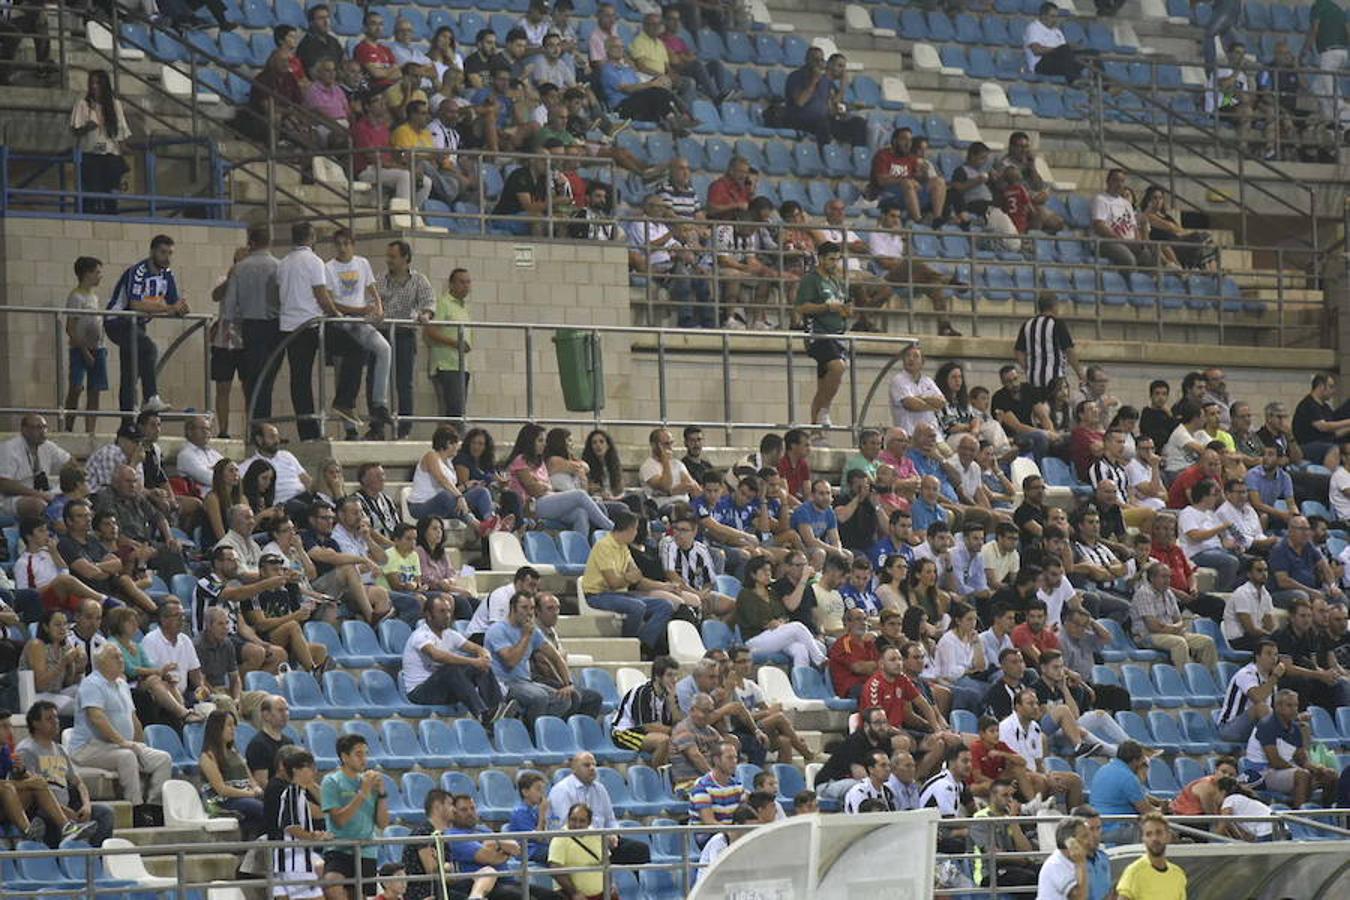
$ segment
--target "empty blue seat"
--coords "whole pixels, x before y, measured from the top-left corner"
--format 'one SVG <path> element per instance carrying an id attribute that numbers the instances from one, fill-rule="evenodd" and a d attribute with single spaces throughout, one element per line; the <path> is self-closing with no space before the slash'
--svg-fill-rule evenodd
<path id="1" fill-rule="evenodd" d="M 723 102 L 720 111 L 720 129 L 721 134 L 737 136 L 749 133 L 752 128 L 752 123 L 746 107 L 742 102 Z M 696 117 L 702 118 L 696 113 Z"/>
<path id="2" fill-rule="evenodd" d="M 999 16 L 986 16 L 981 17 L 979 22 L 981 30 L 981 40 L 984 44 L 994 47 L 1000 47 L 1011 44 L 1012 40 L 1008 27 L 1007 20 Z"/>
<path id="3" fill-rule="evenodd" d="M 1199 663 L 1191 662 L 1185 666 L 1185 674 L 1191 705 L 1200 706 L 1211 706 L 1216 705 L 1220 702 L 1224 691 L 1215 682 L 1213 676 L 1207 667 Z"/>
<path id="4" fill-rule="evenodd" d="M 784 62 L 783 47 L 777 35 L 771 34 L 756 34 L 754 42 L 755 61 L 762 66 L 781 66 Z"/>
<path id="5" fill-rule="evenodd" d="M 244 689 L 251 691 L 261 691 L 272 694 L 281 693 L 280 685 L 276 677 L 264 671 L 256 670 L 244 674 Z M 291 712 L 292 718 L 296 717 L 293 709 Z"/>
<path id="6" fill-rule="evenodd" d="M 901 11 L 899 21 L 901 35 L 912 40 L 927 40 L 931 38 L 928 23 L 923 11 L 912 7 L 907 7 Z"/>
<path id="7" fill-rule="evenodd" d="M 605 728 L 594 718 L 581 714 L 570 717 L 567 723 L 572 734 L 573 743 L 569 746 L 585 750 L 596 756 L 598 762 L 603 764 L 630 763 L 637 760 L 638 753 L 614 746 Z M 540 747 L 544 747 L 546 737 L 549 750 L 563 747 L 560 736 L 542 734 L 537 723 L 536 728 L 536 740 Z"/>
<path id="8" fill-rule="evenodd" d="M 1147 720 L 1156 745 L 1160 748 L 1177 752 L 1200 754 L 1208 751 L 1208 744 L 1189 740 L 1184 737 L 1176 719 L 1169 714 L 1160 710 L 1149 711 Z"/>
<path id="9" fill-rule="evenodd" d="M 1106 662 L 1122 662 L 1127 660 L 1138 661 L 1160 661 L 1167 658 L 1162 652 L 1147 648 L 1138 648 L 1117 622 L 1110 619 L 1102 619 L 1098 621 L 1111 635 L 1110 647 L 1113 654 L 1108 656 L 1107 651 L 1103 651 L 1103 657 Z"/>
<path id="10" fill-rule="evenodd" d="M 337 734 L 333 726 L 325 722 L 307 722 L 304 731 L 306 745 L 315 758 L 317 767 L 321 770 L 334 769 L 340 764 L 336 748 Z"/>
<path id="11" fill-rule="evenodd" d="M 1252 653 L 1248 651 L 1239 651 L 1234 649 L 1228 643 L 1217 623 L 1207 618 L 1200 618 L 1193 621 L 1192 628 L 1194 632 L 1209 636 L 1214 642 L 1221 660 L 1240 663 L 1244 664 L 1252 660 Z"/>
<path id="12" fill-rule="evenodd" d="M 331 717 L 340 718 L 362 715 L 369 711 L 366 702 L 361 696 L 356 681 L 350 673 L 344 671 L 330 670 L 324 676 L 324 693 L 329 707 L 325 713 Z M 292 672 L 286 676 L 288 680 L 298 673 Z"/>
<path id="13" fill-rule="evenodd" d="M 1150 732 L 1144 719 L 1134 711 L 1116 711 L 1115 716 L 1117 722 L 1130 738 L 1146 747 L 1154 746 L 1154 739 Z"/>
<path id="14" fill-rule="evenodd" d="M 241 10 L 243 24 L 250 29 L 271 29 L 276 23 L 271 6 L 264 0 L 243 0 Z"/>
<path id="15" fill-rule="evenodd" d="M 819 176 L 822 172 L 824 166 L 818 146 L 814 141 L 801 141 L 795 147 L 793 153 L 795 174 L 802 178 L 811 178 Z"/>
<path id="16" fill-rule="evenodd" d="M 1179 784 L 1183 787 L 1200 778 L 1204 777 L 1208 774 L 1203 766 L 1197 761 L 1187 756 L 1178 756 L 1174 761 L 1175 773 Z"/>
<path id="17" fill-rule="evenodd" d="M 304 624 L 303 630 L 307 640 L 324 646 L 330 658 L 340 665 L 352 668 L 367 668 L 375 664 L 371 656 L 350 655 L 333 626 L 327 622 L 311 621 Z"/>
<path id="18" fill-rule="evenodd" d="M 627 773 L 635 799 L 649 808 L 656 808 L 663 812 L 679 815 L 687 811 L 688 804 L 673 794 L 665 780 L 660 773 L 646 765 L 630 765 Z"/>
<path id="19" fill-rule="evenodd" d="M 369 658 L 373 660 L 375 665 L 395 665 L 401 663 L 401 653 L 389 653 L 380 646 L 379 639 L 374 630 L 365 621 L 348 619 L 342 622 L 341 629 L 342 644 L 348 657 Z M 346 664 L 354 668 L 365 668 L 354 664 Z"/>
<path id="20" fill-rule="evenodd" d="M 1154 699 L 1155 705 L 1165 708 L 1178 708 L 1186 704 L 1188 694 L 1179 672 L 1170 664 L 1158 663 L 1150 667 L 1157 693 Z"/>
<path id="21" fill-rule="evenodd" d="M 317 681 L 311 673 L 293 670 L 284 675 L 280 680 L 280 692 L 288 700 L 291 717 L 301 719 L 312 718 L 321 712 L 327 715 L 333 715 Z M 351 710 L 343 715 L 355 715 L 357 711 Z"/>
<path id="22" fill-rule="evenodd" d="M 415 704 L 405 699 L 391 676 L 385 671 L 378 669 L 368 669 L 361 672 L 360 685 L 363 696 L 370 709 L 380 710 L 388 714 L 398 715 L 413 718 L 424 718 L 432 713 L 433 707 Z"/>
<path id="23" fill-rule="evenodd" d="M 794 765 L 783 763 L 774 763 L 771 768 L 778 781 L 778 799 L 780 803 L 791 803 L 796 795 L 807 788 L 802 770 Z"/>
<path id="24" fill-rule="evenodd" d="M 841 698 L 828 689 L 821 671 L 814 668 L 797 666 L 792 669 L 791 679 L 794 692 L 803 699 L 818 700 L 824 702 L 827 708 L 833 710 L 854 711 L 857 707 L 856 701 L 846 698 Z"/>
<path id="25" fill-rule="evenodd" d="M 418 738 L 411 724 L 401 719 L 389 718 L 381 722 L 380 733 L 385 747 L 394 749 L 398 755 L 412 757 L 419 765 L 431 768 L 438 768 L 446 765 L 446 760 L 441 756 L 427 752 Z M 420 802 L 412 804 L 420 807 Z"/>
<path id="26" fill-rule="evenodd" d="M 714 138 L 705 142 L 704 149 L 706 159 L 705 168 L 718 172 L 722 172 L 726 170 L 733 154 L 733 146 L 726 141 L 719 138 Z M 596 540 L 595 533 L 592 533 L 592 541 Z"/>
<path id="27" fill-rule="evenodd" d="M 949 44 L 942 46 L 939 53 L 941 64 L 945 67 L 960 69 L 964 72 L 968 69 L 969 63 L 965 48 L 958 44 Z"/>
<path id="28" fill-rule="evenodd" d="M 1350 745 L 1350 740 L 1343 737 L 1331 715 L 1326 709 L 1309 703 L 1307 710 L 1311 717 L 1311 725 L 1312 735 L 1315 740 L 1326 743 L 1333 748 Z"/>
<path id="29" fill-rule="evenodd" d="M 494 725 L 493 740 L 498 756 L 519 758 L 525 765 L 546 764 L 554 764 L 565 761 L 558 753 L 542 752 L 536 747 L 524 725 L 518 718 L 503 718 Z"/>
<path id="30" fill-rule="evenodd" d="M 656 815 L 660 811 L 649 813 L 635 813 L 634 810 L 642 806 L 635 800 L 627 783 L 619 772 L 611 767 L 602 766 L 597 769 L 597 776 L 608 792 L 611 798 L 612 804 L 617 813 L 621 815 Z"/>
<path id="31" fill-rule="evenodd" d="M 402 793 L 409 806 L 419 809 L 424 809 L 427 795 L 436 785 L 435 781 L 428 775 L 422 772 L 406 772 L 401 777 L 401 783 Z"/>
<path id="32" fill-rule="evenodd" d="M 155 31 L 151 37 L 151 51 L 153 56 L 160 61 L 168 63 L 186 60 L 189 52 L 181 40 L 166 31 Z"/>
<path id="33" fill-rule="evenodd" d="M 177 732 L 167 725 L 159 724 L 151 724 L 144 727 L 146 742 L 150 747 L 164 751 L 170 755 L 176 768 L 187 773 L 197 772 L 198 766 L 195 758 L 189 754 Z"/>
<path id="34" fill-rule="evenodd" d="M 1181 722 L 1184 734 L 1187 740 L 1191 742 L 1203 743 L 1210 747 L 1216 752 L 1229 752 L 1242 749 L 1239 744 L 1221 740 L 1213 720 L 1208 713 L 1194 710 L 1183 710 L 1181 714 Z"/>
<path id="35" fill-rule="evenodd" d="M 1165 761 L 1156 757 L 1148 761 L 1148 787 L 1151 794 L 1166 799 L 1171 799 L 1181 792 L 1181 787 L 1178 783 L 1174 772 Z"/>
<path id="36" fill-rule="evenodd" d="M 411 636 L 411 626 L 399 619 L 385 619 L 379 623 L 379 630 L 380 642 L 385 652 L 401 656 L 402 650 Z"/>
<path id="37" fill-rule="evenodd" d="M 460 761 L 463 751 L 458 736 L 448 723 L 439 719 L 429 719 L 418 722 L 418 733 L 421 745 L 429 756 Z M 469 765 L 468 761 L 463 761 L 463 765 Z"/>
<path id="38" fill-rule="evenodd" d="M 275 0 L 275 17 L 278 24 L 286 24 L 304 30 L 307 25 L 305 14 L 297 0 Z"/>
<path id="39" fill-rule="evenodd" d="M 1157 699 L 1155 689 L 1145 669 L 1141 667 L 1127 664 L 1122 667 L 1123 682 L 1125 689 L 1129 691 L 1131 695 L 1133 707 L 1137 709 L 1149 709 L 1154 705 Z"/>
<path id="40" fill-rule="evenodd" d="M 541 531 L 527 531 L 524 536 L 523 546 L 528 560 L 534 564 L 554 566 L 560 574 L 571 576 L 580 575 L 584 570 L 584 564 L 580 566 L 572 565 L 565 560 L 559 547 L 548 533 Z"/>
<path id="41" fill-rule="evenodd" d="M 500 753 L 493 748 L 482 725 L 474 719 L 458 719 L 452 724 L 460 743 L 462 764 L 471 767 L 479 767 L 491 765 L 518 765 L 524 761 L 519 755 Z"/>
<path id="42" fill-rule="evenodd" d="M 939 10 L 930 10 L 927 14 L 928 33 L 935 42 L 946 42 L 955 41 L 957 37 L 955 26 L 946 13 Z"/>
<path id="43" fill-rule="evenodd" d="M 968 49 L 965 71 L 968 77 L 981 80 L 993 80 L 996 76 L 996 71 L 993 53 L 987 47 L 973 46 Z"/>
<path id="44" fill-rule="evenodd" d="M 601 695 L 606 710 L 611 711 L 617 707 L 620 697 L 612 674 L 606 670 L 594 667 L 587 667 L 580 670 L 580 680 L 582 687 L 595 691 Z"/>
<path id="45" fill-rule="evenodd" d="M 1079 775 L 1086 790 L 1090 787 L 1097 771 L 1101 769 L 1105 762 L 1097 758 L 1084 756 L 1075 760 L 1075 770 Z"/>

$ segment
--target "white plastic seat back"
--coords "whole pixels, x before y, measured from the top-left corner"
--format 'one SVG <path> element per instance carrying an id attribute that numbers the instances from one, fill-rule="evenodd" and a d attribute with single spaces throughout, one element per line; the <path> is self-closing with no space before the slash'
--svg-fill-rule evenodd
<path id="1" fill-rule="evenodd" d="M 757 681 L 768 703 L 780 703 L 784 709 L 797 711 L 822 710 L 826 708 L 825 703 L 819 700 L 807 700 L 796 695 L 786 673 L 774 666 L 768 665 L 761 665 L 758 670 Z"/>
<path id="2" fill-rule="evenodd" d="M 621 697 L 633 688 L 646 683 L 649 679 L 641 670 L 631 667 L 621 667 L 615 674 L 616 687 Z"/>
<path id="3" fill-rule="evenodd" d="M 208 831 L 226 831 L 235 827 L 235 819 L 227 817 L 215 819 L 208 817 L 195 786 L 188 782 L 171 778 L 163 786 L 163 811 L 166 827 L 177 827 L 199 828 Z"/>
<path id="4" fill-rule="evenodd" d="M 110 854 L 103 857 L 109 878 L 121 881 L 130 881 L 143 888 L 162 889 L 170 888 L 178 883 L 176 878 L 161 876 L 155 876 L 149 873 L 139 852 L 122 854 Z M 106 838 L 102 845 L 103 850 L 128 849 L 137 846 L 124 838 Z"/>
<path id="5" fill-rule="evenodd" d="M 667 626 L 667 636 L 670 655 L 682 665 L 691 665 L 702 659 L 705 653 L 705 648 L 698 630 L 692 623 L 681 620 L 671 620 Z"/>

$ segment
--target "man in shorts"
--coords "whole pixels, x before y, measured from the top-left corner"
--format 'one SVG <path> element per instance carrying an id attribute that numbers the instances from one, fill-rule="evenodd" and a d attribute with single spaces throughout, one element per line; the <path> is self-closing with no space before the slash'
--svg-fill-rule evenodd
<path id="1" fill-rule="evenodd" d="M 344 734 L 337 741 L 336 748 L 341 768 L 323 777 L 320 790 L 321 802 L 335 845 L 324 852 L 324 882 L 328 896 L 333 897 L 334 883 L 356 878 L 357 857 L 353 846 L 342 842 L 350 840 L 368 841 L 375 837 L 377 828 L 382 832 L 390 821 L 385 782 L 380 772 L 367 768 L 367 743 L 360 735 Z M 368 844 L 360 849 L 361 883 L 360 896 L 372 897 L 376 892 L 378 848 Z M 353 900 L 359 895 L 353 883 L 345 887 L 345 898 Z"/>
<path id="2" fill-rule="evenodd" d="M 849 354 L 848 343 L 834 336 L 847 332 L 847 320 L 855 313 L 849 301 L 847 289 L 842 282 L 841 249 L 837 243 L 825 242 L 817 247 L 817 267 L 800 279 L 795 302 L 796 313 L 802 318 L 805 330 L 813 336 L 807 340 L 807 352 L 817 363 L 817 390 L 811 401 L 811 423 L 827 429 L 832 425 L 828 412 L 830 404 L 841 386 Z"/>
<path id="3" fill-rule="evenodd" d="M 104 344 L 102 324 L 99 317 L 94 315 L 68 315 L 65 326 L 69 349 L 69 384 L 64 408 L 71 411 L 77 408 L 82 390 L 88 385 L 87 410 L 96 412 L 100 406 L 100 394 L 108 389 L 107 368 L 107 350 Z M 102 276 L 101 261 L 93 257 L 81 256 L 75 260 L 74 271 L 78 284 L 67 297 L 66 309 L 90 311 L 102 309 L 96 290 Z M 86 429 L 90 434 L 95 431 L 96 417 L 91 416 L 86 419 Z M 72 431 L 74 422 L 74 415 L 66 415 L 64 431 Z"/>

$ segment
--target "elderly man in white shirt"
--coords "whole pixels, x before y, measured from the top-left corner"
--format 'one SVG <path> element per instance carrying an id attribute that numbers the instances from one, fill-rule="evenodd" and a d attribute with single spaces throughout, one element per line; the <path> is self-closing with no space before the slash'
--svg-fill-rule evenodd
<path id="1" fill-rule="evenodd" d="M 57 445 L 47 440 L 48 423 L 45 417 L 36 414 L 24 415 L 20 422 L 20 434 L 0 444 L 0 512 L 22 518 L 41 518 L 53 496 L 60 470 L 71 458 L 70 454 Z"/>
<path id="2" fill-rule="evenodd" d="M 175 461 L 175 466 L 179 474 L 187 479 L 198 495 L 203 497 L 212 489 L 213 471 L 216 464 L 224 455 L 209 445 L 212 424 L 209 416 L 192 416 L 184 423 L 185 442 L 178 451 Z"/>
<path id="3" fill-rule="evenodd" d="M 1272 549 L 1278 539 L 1266 533 L 1262 526 L 1259 515 L 1251 504 L 1248 489 L 1244 481 L 1240 479 L 1229 479 L 1225 485 L 1225 501 L 1216 511 L 1216 516 L 1230 526 L 1230 531 L 1236 543 L 1235 549 L 1244 553 L 1264 553 Z"/>
<path id="4" fill-rule="evenodd" d="M 942 434 L 936 414 L 946 406 L 946 399 L 932 378 L 923 373 L 924 355 L 918 344 L 910 344 L 901 351 L 901 370 L 892 377 L 889 387 L 890 405 L 893 423 L 912 435 L 920 425 L 928 425 L 937 434 Z"/>
<path id="5" fill-rule="evenodd" d="M 1240 561 L 1237 552 L 1237 542 L 1231 533 L 1231 527 L 1215 513 L 1222 498 L 1218 485 L 1209 479 L 1197 483 L 1191 490 L 1192 504 L 1181 511 L 1178 517 L 1178 532 L 1179 544 L 1189 560 L 1198 567 L 1209 567 L 1217 571 L 1216 589 L 1220 592 L 1228 592 L 1236 582 L 1237 571 Z"/>

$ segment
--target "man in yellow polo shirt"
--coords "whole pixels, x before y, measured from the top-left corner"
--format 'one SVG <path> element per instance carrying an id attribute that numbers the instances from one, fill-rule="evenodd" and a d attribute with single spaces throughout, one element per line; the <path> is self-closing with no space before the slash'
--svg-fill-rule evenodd
<path id="1" fill-rule="evenodd" d="M 430 180 L 432 196 L 447 204 L 453 203 L 462 190 L 461 181 L 455 173 L 442 167 L 440 163 L 443 153 L 438 151 L 434 135 L 429 127 L 432 117 L 426 100 L 414 100 L 405 105 L 406 120 L 391 133 L 390 140 L 392 147 L 404 152 L 402 161 L 412 169 L 414 154 L 406 151 L 416 150 L 415 163 L 417 172 Z"/>
<path id="2" fill-rule="evenodd" d="M 593 608 L 617 613 L 623 616 L 623 637 L 639 637 L 644 654 L 653 653 L 665 640 L 666 626 L 671 617 L 677 599 L 667 592 L 678 591 L 678 586 L 646 578 L 633 560 L 629 546 L 637 537 L 638 518 L 628 511 L 613 515 L 614 527 L 611 533 L 598 540 L 591 550 L 581 582 L 588 604 Z M 661 596 L 653 596 L 653 592 L 661 592 Z"/>
<path id="3" fill-rule="evenodd" d="M 1161 813 L 1154 811 L 1140 816 L 1140 825 L 1146 853 L 1124 869 L 1116 885 L 1116 892 L 1119 900 L 1185 900 L 1187 893 L 1187 877 L 1185 871 L 1165 858 L 1170 835 L 1170 827 Z"/>

